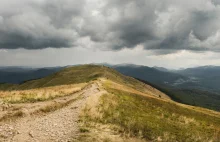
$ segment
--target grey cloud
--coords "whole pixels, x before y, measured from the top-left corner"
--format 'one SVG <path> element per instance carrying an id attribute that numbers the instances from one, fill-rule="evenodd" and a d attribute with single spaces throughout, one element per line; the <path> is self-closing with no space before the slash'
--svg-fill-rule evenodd
<path id="1" fill-rule="evenodd" d="M 220 5 L 220 0 L 210 0 L 214 3 L 212 4 L 219 5 Z"/>
<path id="2" fill-rule="evenodd" d="M 218 45 L 217 38 L 215 43 L 206 43 L 212 41 L 208 38 L 215 36 L 220 28 L 219 21 L 220 23 L 220 8 L 208 0 L 200 1 L 202 0 L 189 1 L 191 0 L 181 1 L 167 0 L 163 1 L 155 0 L 141 0 L 137 1 L 133 0 L 125 0 L 119 1 L 113 0 L 109 0 L 100 10 L 100 15 L 96 22 L 95 22 L 89 18 L 88 19 L 84 19 L 87 24 L 83 25 L 83 28 L 79 31 L 90 37 L 94 42 L 105 43 L 103 47 L 107 46 L 109 48 L 113 50 L 119 50 L 123 48 L 133 48 L 138 45 L 143 45 L 146 50 L 158 50 L 158 49 L 176 52 L 176 50 L 183 50 L 204 51 L 209 50 L 214 51 L 218 51 Z M 195 40 L 190 39 L 193 33 Z M 99 24 L 96 26 L 92 23 Z"/>
<path id="3" fill-rule="evenodd" d="M 46 1 L 43 3 L 38 5 L 38 8 L 43 10 L 42 11 L 42 12 L 49 17 L 50 17 L 51 21 L 51 23 L 58 28 L 68 27 L 74 17 L 81 16 L 81 15 L 84 10 L 85 0 L 49 0 L 51 1 Z"/>
<path id="4" fill-rule="evenodd" d="M 5 4 L 5 9 L 2 5 L 1 8 L 6 10 L 0 10 L 0 48 L 11 49 L 21 48 L 32 49 L 40 49 L 50 47 L 58 48 L 63 47 L 72 47 L 75 41 L 78 37 L 77 32 L 72 28 L 68 25 L 71 21 L 73 16 L 77 16 L 80 15 L 81 9 L 83 5 L 83 1 L 78 2 L 74 1 L 72 2 L 68 0 L 54 0 L 50 1 L 40 0 L 42 1 L 34 0 L 30 1 L 22 0 L 18 2 L 8 1 L 8 3 L 0 2 L 1 3 Z"/>
<path id="5" fill-rule="evenodd" d="M 79 1 L 75 0 L 52 0 L 48 1 L 44 0 L 22 0 L 19 2 L 11 4 L 5 0 L 0 2 L 0 48 L 9 48 L 13 49 L 22 47 L 28 49 L 40 49 L 50 47 L 56 47 L 54 48 L 80 46 L 78 41 L 85 37 L 89 37 L 94 48 L 112 50 L 119 50 L 123 48 L 133 48 L 139 45 L 143 45 L 145 50 L 161 50 L 161 52 L 155 51 L 159 54 L 174 52 L 181 50 L 204 51 L 219 51 L 220 35 L 220 8 L 218 0 L 187 0 L 183 1 L 179 0 L 119 0 L 83 0 Z M 14 8 L 10 8 L 13 4 Z M 1 5 L 6 5 L 5 8 Z M 21 8 L 15 8 L 19 6 Z"/>

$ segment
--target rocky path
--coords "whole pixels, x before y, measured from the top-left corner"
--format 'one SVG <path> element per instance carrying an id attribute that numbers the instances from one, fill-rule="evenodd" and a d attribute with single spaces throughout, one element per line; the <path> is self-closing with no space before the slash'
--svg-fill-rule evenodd
<path id="1" fill-rule="evenodd" d="M 64 142 L 69 141 L 74 137 L 76 137 L 79 130 L 78 122 L 81 109 L 85 106 L 87 98 L 91 96 L 91 95 L 100 94 L 99 85 L 98 83 L 94 83 L 87 87 L 83 90 L 68 97 L 72 97 L 74 98 L 81 97 L 70 104 L 62 108 L 52 112 L 44 114 L 45 115 L 30 115 L 17 120 L 12 122 L 1 122 L 0 125 L 0 141 L 11 142 L 53 142 L 51 141 Z"/>

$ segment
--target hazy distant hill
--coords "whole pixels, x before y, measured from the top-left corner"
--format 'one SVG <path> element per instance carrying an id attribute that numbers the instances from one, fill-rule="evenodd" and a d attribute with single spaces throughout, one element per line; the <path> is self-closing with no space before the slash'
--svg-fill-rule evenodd
<path id="1" fill-rule="evenodd" d="M 133 77 L 143 79 L 148 81 L 152 83 L 165 84 L 175 84 L 178 80 L 182 80 L 186 81 L 190 79 L 189 78 L 185 76 L 178 74 L 170 72 L 161 71 L 157 69 L 148 67 L 146 66 L 139 66 L 123 65 L 124 66 L 116 65 L 118 66 L 113 66 L 113 68 L 122 73 L 126 75 L 133 76 Z"/>
<path id="2" fill-rule="evenodd" d="M 111 66 L 114 68 L 124 74 L 138 78 L 154 83 L 164 85 L 172 86 L 176 88 L 193 89 L 202 89 L 216 92 L 220 91 L 220 86 L 219 88 L 220 80 L 220 67 L 214 66 L 208 66 L 192 68 L 177 70 L 171 70 L 159 67 L 152 67 L 132 65 L 118 65 L 116 66 Z"/>
<path id="3" fill-rule="evenodd" d="M 193 78 L 196 80 L 197 80 L 198 84 L 206 89 L 209 89 L 215 91 L 220 91 L 220 86 L 219 88 L 220 80 L 220 67 L 216 66 L 201 66 L 203 67 L 190 68 L 182 70 L 178 70 L 174 72 L 176 73 Z"/>
<path id="4" fill-rule="evenodd" d="M 1 67 L 0 70 L 0 83 L 21 83 L 25 81 L 34 79 L 41 78 L 56 72 L 62 69 L 63 67 L 45 68 L 31 68 L 13 67 Z"/>
<path id="5" fill-rule="evenodd" d="M 180 70 L 169 70 L 164 68 L 154 67 L 153 68 L 144 66 L 131 65 L 123 65 L 111 66 L 118 71 L 126 75 L 134 77 L 140 79 L 145 82 L 151 83 L 155 87 L 166 93 L 173 99 L 179 102 L 192 105 L 205 107 L 211 109 L 220 110 L 220 94 L 219 90 L 220 78 L 220 67 L 202 67 Z"/>

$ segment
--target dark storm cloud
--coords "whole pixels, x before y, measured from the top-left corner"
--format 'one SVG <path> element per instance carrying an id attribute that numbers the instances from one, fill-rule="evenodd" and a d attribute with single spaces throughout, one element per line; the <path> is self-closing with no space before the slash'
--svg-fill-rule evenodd
<path id="1" fill-rule="evenodd" d="M 89 38 L 93 44 L 94 48 L 113 50 L 119 50 L 123 48 L 133 48 L 139 45 L 143 45 L 144 49 L 149 50 L 154 50 L 159 54 L 174 52 L 181 50 L 206 51 L 219 51 L 220 39 L 220 8 L 218 0 L 169 0 L 93 0 L 85 0 L 81 1 L 73 0 L 22 0 L 18 3 L 11 0 L 0 1 L 0 48 L 18 48 L 22 47 L 28 49 L 38 49 L 50 47 L 56 47 L 54 48 L 81 46 L 81 42 L 86 47 L 88 41 L 80 40 L 85 37 Z"/>
<path id="2" fill-rule="evenodd" d="M 71 21 L 74 16 L 80 15 L 82 8 L 83 10 L 84 1 L 78 1 L 80 2 L 75 1 L 65 0 L 53 0 L 49 1 L 43 0 L 30 0 L 32 1 L 25 0 L 17 1 L 9 0 L 0 2 L 0 48 L 11 49 L 21 48 L 32 49 L 40 49 L 50 47 L 58 48 L 63 47 L 70 47 L 74 45 L 74 42 L 77 38 L 77 32 L 67 24 L 72 24 Z"/>
<path id="3" fill-rule="evenodd" d="M 220 0 L 212 0 L 213 4 L 218 5 L 220 5 Z"/>
<path id="4" fill-rule="evenodd" d="M 119 50 L 123 48 L 133 48 L 138 45 L 143 45 L 146 50 L 160 49 L 165 53 L 173 51 L 174 53 L 178 50 L 185 50 L 204 51 L 209 50 L 214 51 L 218 51 L 220 38 L 219 35 L 220 25 L 218 24 L 220 21 L 220 7 L 216 5 L 210 0 L 198 0 L 192 1 L 188 0 L 184 1 L 168 0 L 161 1 L 159 0 L 141 0 L 137 1 L 133 0 L 124 0 L 120 1 L 114 0 L 109 0 L 99 11 L 96 21 L 89 19 L 84 19 L 89 26 L 85 25 L 80 31 L 89 35 L 93 41 L 105 43 L 103 47 L 107 47 L 114 50 Z M 95 22 L 98 25 L 96 30 Z"/>

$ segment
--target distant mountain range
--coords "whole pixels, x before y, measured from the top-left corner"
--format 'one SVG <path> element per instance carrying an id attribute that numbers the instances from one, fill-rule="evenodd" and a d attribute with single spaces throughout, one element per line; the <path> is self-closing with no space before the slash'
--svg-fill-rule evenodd
<path id="1" fill-rule="evenodd" d="M 33 68 L 15 67 L 0 67 L 0 83 L 13 83 L 18 84 L 28 80 L 31 80 L 40 78 L 44 77 L 61 70 L 64 67 L 60 67 L 42 68 Z"/>
<path id="2" fill-rule="evenodd" d="M 164 92 L 168 95 L 174 100 L 183 103 L 198 106 L 200 106 L 220 111 L 220 86 L 219 88 L 220 80 L 220 67 L 216 66 L 208 66 L 192 68 L 177 70 L 171 70 L 163 68 L 157 67 L 152 67 L 132 65 L 117 65 L 111 67 L 126 75 L 131 76 L 151 85 L 160 90 Z"/>
<path id="3" fill-rule="evenodd" d="M 168 86 L 177 88 L 192 89 L 202 89 L 211 91 L 216 92 L 220 92 L 220 86 L 219 88 L 220 80 L 220 67 L 218 66 L 207 66 L 191 68 L 184 69 L 178 70 L 170 70 L 165 68 L 159 67 L 152 67 L 133 65 L 129 64 L 127 65 L 119 65 L 111 66 L 111 67 L 124 74 L 130 76 L 144 80 L 155 84 Z"/>
<path id="4" fill-rule="evenodd" d="M 113 68 L 123 74 L 129 76 L 133 77 L 149 84 L 162 91 L 166 93 L 173 99 L 176 101 L 187 104 L 204 107 L 217 110 L 220 110 L 220 66 L 206 66 L 191 68 L 176 70 L 172 70 L 161 67 L 150 67 L 138 65 L 131 64 L 111 65 L 106 63 L 102 65 L 104 65 Z M 65 67 L 40 68 L 15 67 L 0 67 L 0 83 L 21 83 L 28 80 L 38 79 L 59 71 Z"/>

